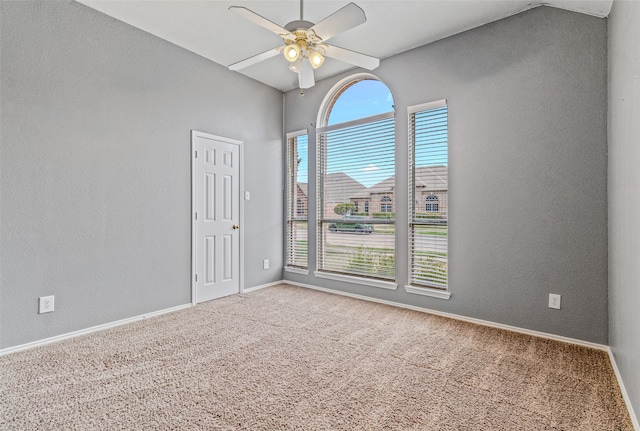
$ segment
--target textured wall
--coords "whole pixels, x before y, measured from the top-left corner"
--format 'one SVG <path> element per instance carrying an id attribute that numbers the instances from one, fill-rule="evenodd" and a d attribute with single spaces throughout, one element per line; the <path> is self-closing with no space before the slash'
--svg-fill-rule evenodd
<path id="1" fill-rule="evenodd" d="M 282 259 L 282 218 L 281 93 L 73 1 L 1 2 L 1 149 L 0 349 L 190 302 L 191 247 L 190 130 L 194 129 L 245 141 L 245 188 L 253 193 L 245 208 L 245 288 L 281 279 Z M 51 294 L 56 296 L 56 312 L 37 315 L 37 297 Z M 271 271 L 262 270 L 262 258 L 271 258 Z"/>
<path id="2" fill-rule="evenodd" d="M 607 138 L 606 134 L 607 90 L 606 20 L 548 7 L 540 7 L 384 60 L 374 73 L 391 89 L 396 107 L 396 175 L 397 181 L 396 242 L 398 291 L 390 291 L 285 273 L 287 279 L 551 333 L 607 345 Z M 441 99 L 448 99 L 450 136 L 449 210 L 450 232 L 449 277 L 451 300 L 422 297 L 404 292 L 403 286 L 407 283 L 407 186 L 407 106 Z M 286 131 L 296 131 L 316 121 L 321 102 L 332 86 L 347 74 L 320 82 L 301 97 L 296 90 L 286 94 Z M 562 294 L 562 310 L 547 308 L 549 292 Z M 315 270 L 315 240 L 310 243 L 310 270 Z M 315 141 L 310 138 L 310 153 Z M 308 188 L 315 193 L 313 181 Z M 315 226 L 313 215 L 309 224 Z"/>
<path id="3" fill-rule="evenodd" d="M 609 38 L 609 221 L 609 295 L 610 307 L 609 316 L 610 344 L 636 415 L 640 414 L 640 268 L 638 264 L 640 260 L 640 144 L 640 25 L 640 3 L 633 1 L 616 1 L 608 22 Z"/>

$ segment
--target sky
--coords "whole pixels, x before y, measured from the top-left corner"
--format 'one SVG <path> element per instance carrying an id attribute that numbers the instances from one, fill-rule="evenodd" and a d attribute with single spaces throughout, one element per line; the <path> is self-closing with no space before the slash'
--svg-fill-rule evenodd
<path id="1" fill-rule="evenodd" d="M 393 99 L 390 91 L 384 83 L 376 80 L 363 80 L 352 85 L 339 97 L 329 115 L 328 125 L 337 124 L 361 118 L 383 113 L 389 112 L 393 110 Z"/>

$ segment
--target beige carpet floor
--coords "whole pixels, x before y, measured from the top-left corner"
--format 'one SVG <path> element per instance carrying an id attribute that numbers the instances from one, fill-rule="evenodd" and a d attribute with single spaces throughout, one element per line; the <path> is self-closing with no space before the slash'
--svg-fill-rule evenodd
<path id="1" fill-rule="evenodd" d="M 286 285 L 281 285 L 242 295 L 232 296 L 173 313 L 73 339 L 0 357 L 0 430 L 590 430 L 633 430 L 606 352 L 475 325 L 417 312 Z"/>

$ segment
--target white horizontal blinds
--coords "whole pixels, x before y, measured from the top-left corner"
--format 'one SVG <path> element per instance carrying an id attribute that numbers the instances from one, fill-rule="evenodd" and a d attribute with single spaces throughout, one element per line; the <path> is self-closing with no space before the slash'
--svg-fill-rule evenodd
<path id="1" fill-rule="evenodd" d="M 357 276 L 395 280 L 395 238 L 394 233 L 395 195 L 395 136 L 394 113 L 390 112 L 350 122 L 318 129 L 319 157 L 318 161 L 320 190 L 318 202 L 319 217 L 318 270 Z"/>
<path id="2" fill-rule="evenodd" d="M 287 135 L 287 167 L 288 171 L 287 180 L 287 246 L 286 265 L 290 267 L 308 268 L 308 167 L 308 136 L 302 132 Z"/>
<path id="3" fill-rule="evenodd" d="M 418 286 L 447 289 L 448 275 L 448 109 L 445 100 L 409 108 L 409 151 L 409 193 L 410 201 L 409 222 L 410 284 Z"/>

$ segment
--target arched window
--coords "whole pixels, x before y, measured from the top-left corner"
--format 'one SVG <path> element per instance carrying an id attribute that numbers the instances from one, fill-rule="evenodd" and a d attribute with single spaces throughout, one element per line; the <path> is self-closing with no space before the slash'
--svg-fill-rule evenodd
<path id="1" fill-rule="evenodd" d="M 392 207 L 392 199 L 388 196 L 384 196 L 381 200 L 381 204 L 380 211 L 383 213 L 389 213 L 393 212 Z"/>
<path id="2" fill-rule="evenodd" d="M 428 212 L 438 212 L 439 210 L 439 204 L 438 197 L 434 195 L 430 195 L 426 197 L 426 206 L 425 211 Z"/>
<path id="3" fill-rule="evenodd" d="M 395 124 L 392 94 L 387 86 L 371 74 L 359 74 L 340 81 L 332 88 L 324 99 L 319 113 L 316 142 L 318 166 L 317 188 L 319 192 L 317 211 L 321 227 L 318 231 L 318 276 L 336 279 L 336 273 L 369 278 L 366 283 L 387 287 L 389 283 L 379 279 L 395 280 L 395 236 L 377 233 L 388 230 L 393 223 L 393 215 L 391 197 L 395 179 Z M 343 215 L 333 212 L 337 204 L 343 202 L 357 202 L 364 201 L 364 215 Z M 374 199 L 379 199 L 381 191 L 390 200 L 384 204 L 389 217 L 381 217 L 374 212 L 369 216 L 369 203 Z M 373 234 L 378 238 L 363 245 L 362 238 L 355 234 Z"/>

